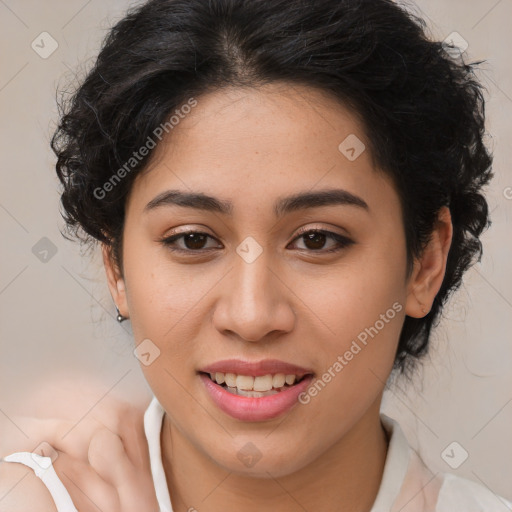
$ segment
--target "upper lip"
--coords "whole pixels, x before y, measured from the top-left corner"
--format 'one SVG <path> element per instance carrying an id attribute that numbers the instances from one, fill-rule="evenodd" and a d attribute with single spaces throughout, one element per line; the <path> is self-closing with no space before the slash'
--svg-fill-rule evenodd
<path id="1" fill-rule="evenodd" d="M 254 362 L 237 359 L 229 359 L 215 362 L 206 366 L 199 370 L 200 372 L 211 373 L 219 372 L 226 373 L 231 373 L 239 375 L 255 376 L 261 376 L 269 374 L 276 374 L 281 373 L 286 375 L 293 374 L 299 377 L 313 373 L 313 371 L 300 366 L 275 359 L 267 359 Z"/>

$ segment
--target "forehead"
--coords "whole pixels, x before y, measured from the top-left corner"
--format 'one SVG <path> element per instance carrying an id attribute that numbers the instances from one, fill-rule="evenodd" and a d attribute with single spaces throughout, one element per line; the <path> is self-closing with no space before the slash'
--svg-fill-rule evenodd
<path id="1" fill-rule="evenodd" d="M 196 98 L 197 105 L 182 117 L 157 147 L 150 164 L 145 171 L 137 176 L 130 199 L 141 209 L 158 194 L 167 189 L 198 191 L 231 201 L 234 205 L 234 211 L 239 210 L 249 196 L 276 197 L 310 189 L 340 187 L 358 195 L 363 191 L 371 195 L 372 189 L 382 194 L 384 186 L 389 188 L 389 179 L 374 168 L 362 124 L 356 115 L 343 105 L 325 93 L 308 87 L 281 83 L 265 85 L 260 88 L 225 88 Z"/>
<path id="2" fill-rule="evenodd" d="M 300 85 L 278 82 L 255 88 L 242 88 L 228 87 L 205 94 L 196 99 L 197 105 L 181 118 L 157 149 L 156 154 L 166 151 L 166 147 L 181 149 L 200 149 L 206 147 L 212 150 L 229 151 L 239 154 L 250 152 L 254 154 L 261 154 L 264 149 L 272 150 L 275 155 L 291 150 L 298 154 L 301 150 L 315 153 L 330 147 L 330 153 L 339 149 L 340 138 L 351 134 L 356 136 L 363 142 L 367 142 L 363 127 L 358 115 L 326 92 Z M 296 142 L 302 142 L 301 147 L 296 147 Z"/>

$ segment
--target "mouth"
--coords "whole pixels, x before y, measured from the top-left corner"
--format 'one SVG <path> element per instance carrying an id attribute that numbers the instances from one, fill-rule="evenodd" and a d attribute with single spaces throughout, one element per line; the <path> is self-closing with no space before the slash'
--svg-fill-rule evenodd
<path id="1" fill-rule="evenodd" d="M 276 394 L 287 390 L 298 384 L 310 374 L 301 375 L 280 373 L 272 374 L 268 374 L 261 376 L 239 375 L 232 373 L 217 372 L 213 373 L 198 372 L 207 377 L 214 383 L 220 386 L 228 392 L 238 396 L 254 398 L 259 398 Z"/>
<path id="2" fill-rule="evenodd" d="M 306 390 L 313 379 L 313 372 L 297 366 L 273 360 L 269 360 L 258 363 L 249 363 L 231 360 L 217 363 L 201 370 L 198 374 L 208 394 L 218 408 L 232 417 L 242 421 L 262 421 L 272 419 L 285 413 L 298 403 L 298 398 L 301 393 Z"/>

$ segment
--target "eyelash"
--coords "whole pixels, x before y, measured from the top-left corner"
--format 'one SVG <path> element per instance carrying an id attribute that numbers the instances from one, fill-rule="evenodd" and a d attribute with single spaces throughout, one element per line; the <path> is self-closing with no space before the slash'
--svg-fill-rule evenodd
<path id="1" fill-rule="evenodd" d="M 342 235 L 325 230 L 317 229 L 306 229 L 308 228 L 299 230 L 299 232 L 292 242 L 294 242 L 307 234 L 313 233 L 318 234 L 324 234 L 328 238 L 335 240 L 338 244 L 335 248 L 314 250 L 300 249 L 298 250 L 314 253 L 319 253 L 321 254 L 338 252 L 355 243 L 354 241 Z M 190 249 L 183 249 L 174 247 L 173 244 L 179 239 L 190 234 L 204 235 L 210 238 L 215 238 L 207 233 L 191 230 L 169 236 L 161 240 L 161 241 L 165 247 L 174 252 L 178 252 L 188 254 L 194 253 L 197 254 L 204 253 L 213 249 L 200 249 L 196 250 Z"/>

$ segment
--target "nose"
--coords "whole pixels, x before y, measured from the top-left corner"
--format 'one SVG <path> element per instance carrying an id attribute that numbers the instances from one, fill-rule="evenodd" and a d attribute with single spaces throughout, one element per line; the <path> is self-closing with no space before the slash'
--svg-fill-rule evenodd
<path id="1" fill-rule="evenodd" d="M 263 254 L 250 264 L 241 258 L 236 258 L 234 266 L 223 281 L 221 292 L 213 316 L 213 323 L 216 329 L 223 334 L 233 336 L 248 342 L 262 342 L 291 331 L 294 327 L 296 317 L 292 304 L 294 294 L 278 274 L 278 271 L 271 268 L 268 259 Z"/>

